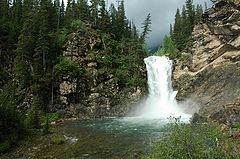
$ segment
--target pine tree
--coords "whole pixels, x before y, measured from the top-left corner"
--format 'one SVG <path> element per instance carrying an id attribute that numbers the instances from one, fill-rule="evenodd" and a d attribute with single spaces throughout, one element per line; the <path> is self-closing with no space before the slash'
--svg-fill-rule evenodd
<path id="1" fill-rule="evenodd" d="M 111 32 L 114 33 L 116 32 L 117 28 L 117 11 L 113 3 L 110 5 L 110 9 L 108 10 L 110 10 L 110 14 L 111 26 Z"/>
<path id="2" fill-rule="evenodd" d="M 196 8 L 196 14 L 195 12 L 196 17 L 195 18 L 195 22 L 196 24 L 200 22 L 201 22 L 202 18 L 203 10 L 202 5 L 200 5 L 198 4 Z"/>
<path id="3" fill-rule="evenodd" d="M 143 26 L 142 27 L 143 31 L 141 35 L 141 41 L 144 42 L 147 37 L 147 33 L 148 35 L 151 30 L 150 28 L 151 22 L 151 17 L 150 12 L 147 16 L 147 17 L 142 24 Z"/>
<path id="4" fill-rule="evenodd" d="M 178 49 L 182 49 L 182 40 L 181 42 L 182 38 L 182 23 L 181 18 L 180 11 L 178 8 L 175 16 L 175 20 L 173 34 L 173 39 L 176 44 Z"/>
<path id="5" fill-rule="evenodd" d="M 48 30 L 52 32 L 56 31 L 59 27 L 58 26 L 58 21 L 60 5 L 60 1 L 58 0 L 56 0 L 52 2 L 53 1 L 49 0 L 47 2 L 46 8 L 47 12 L 46 16 L 47 14 L 47 19 L 50 27 L 48 27 Z"/>
<path id="6" fill-rule="evenodd" d="M 24 1 L 24 13 L 24 21 L 20 36 L 19 35 L 18 42 L 16 52 L 16 56 L 14 64 L 15 66 L 15 76 L 17 80 L 18 78 L 20 89 L 29 88 L 31 84 L 31 76 L 33 72 L 32 65 L 33 49 L 34 51 L 35 45 L 35 36 L 36 30 L 35 26 L 36 26 L 34 19 L 35 19 L 35 15 L 33 11 L 33 1 L 29 0 L 25 0 L 27 1 Z"/>
<path id="7" fill-rule="evenodd" d="M 126 30 L 126 29 L 128 25 L 128 22 L 127 22 L 125 13 L 124 0 L 121 0 L 118 6 L 117 17 L 116 22 L 117 26 L 116 30 L 117 28 L 116 32 L 117 38 L 118 36 L 120 40 L 125 34 Z"/>
<path id="8" fill-rule="evenodd" d="M 48 35 L 49 31 L 48 29 L 51 27 L 49 27 L 48 14 L 48 0 L 41 0 L 40 3 L 40 8 L 38 16 L 39 20 L 41 19 L 41 23 L 39 25 L 39 29 L 36 44 L 34 58 L 34 64 L 33 69 L 34 67 L 34 73 L 36 76 L 40 76 L 40 77 L 46 74 L 47 64 L 46 60 L 49 53 L 49 43 L 50 43 Z"/>
<path id="9" fill-rule="evenodd" d="M 14 23 L 17 28 L 17 25 L 20 29 L 22 26 L 22 17 L 23 11 L 22 0 L 14 0 L 13 2 L 13 6 L 11 8 L 11 17 L 12 15 L 11 19 Z"/>
<path id="10" fill-rule="evenodd" d="M 106 5 L 104 0 L 101 0 L 99 6 L 100 4 L 100 8 L 99 21 L 99 29 L 102 29 L 103 31 L 108 32 L 110 31 L 110 17 L 107 10 L 106 9 Z"/>
<path id="11" fill-rule="evenodd" d="M 64 0 L 62 0 L 61 5 L 59 11 L 58 25 L 58 28 L 62 28 L 63 27 L 65 22 L 64 21 L 65 11 Z"/>
<path id="12" fill-rule="evenodd" d="M 170 26 L 170 37 L 173 38 L 173 27 L 171 23 Z"/>
<path id="13" fill-rule="evenodd" d="M 195 23 L 195 11 L 193 3 L 193 0 L 186 0 L 186 12 L 188 19 L 189 26 L 188 35 L 190 36 L 193 30 Z"/>
<path id="14" fill-rule="evenodd" d="M 8 0 L 0 0 L 0 21 L 1 23 L 0 24 L 3 24 L 4 21 L 8 19 L 8 15 L 9 5 Z"/>
<path id="15" fill-rule="evenodd" d="M 69 27 L 71 25 L 71 21 L 72 22 L 74 17 L 73 16 L 74 12 L 73 14 L 73 0 L 68 0 L 67 3 L 65 15 L 64 19 L 65 25 L 65 26 Z"/>
<path id="16" fill-rule="evenodd" d="M 178 38 L 180 38 L 179 41 L 180 47 L 179 47 L 181 51 L 184 47 L 185 48 L 186 45 L 188 41 L 190 36 L 191 36 L 192 31 L 188 31 L 190 30 L 190 22 L 187 16 L 187 14 L 185 6 L 183 6 L 181 14 L 181 36 Z"/>
<path id="17" fill-rule="evenodd" d="M 93 21 L 93 23 L 96 27 L 98 24 L 98 14 L 99 0 L 90 0 L 91 6 L 90 4 L 91 18 Z"/>

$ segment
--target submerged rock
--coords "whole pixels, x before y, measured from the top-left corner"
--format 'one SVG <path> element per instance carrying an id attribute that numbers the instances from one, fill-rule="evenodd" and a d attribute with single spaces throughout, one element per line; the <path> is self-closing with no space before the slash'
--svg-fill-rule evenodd
<path id="1" fill-rule="evenodd" d="M 193 44 L 192 45 L 188 52 L 183 55 L 185 58 L 181 61 L 177 61 L 173 75 L 174 84 L 179 91 L 177 98 L 179 100 L 183 100 L 187 98 L 191 98 L 200 105 L 199 115 L 205 117 L 209 117 L 225 123 L 232 114 L 232 113 L 229 109 L 224 107 L 231 105 L 231 109 L 239 110 L 240 106 L 239 104 L 232 104 L 237 102 L 240 97 L 240 25 L 239 21 L 240 15 L 240 8 L 235 4 L 221 1 L 205 12 L 203 19 L 203 23 L 196 25 L 193 32 L 192 37 Z"/>

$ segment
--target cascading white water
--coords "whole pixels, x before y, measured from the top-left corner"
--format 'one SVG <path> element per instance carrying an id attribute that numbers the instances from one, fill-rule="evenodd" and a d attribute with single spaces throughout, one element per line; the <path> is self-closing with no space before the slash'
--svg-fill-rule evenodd
<path id="1" fill-rule="evenodd" d="M 190 115 L 184 114 L 181 110 L 176 101 L 175 98 L 177 91 L 173 91 L 171 79 L 172 71 L 172 61 L 170 60 L 165 56 L 159 57 L 161 56 L 151 56 L 149 57 L 144 59 L 144 61 L 146 65 L 148 77 L 148 84 L 149 94 L 144 107 L 143 111 L 140 116 L 146 118 L 158 118 L 179 117 L 188 119 L 192 116 Z"/>

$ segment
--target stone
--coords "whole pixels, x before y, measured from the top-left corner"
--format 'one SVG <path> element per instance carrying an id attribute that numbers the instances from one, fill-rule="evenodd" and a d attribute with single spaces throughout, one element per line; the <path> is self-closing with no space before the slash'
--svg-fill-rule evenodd
<path id="1" fill-rule="evenodd" d="M 240 36 L 239 36 L 231 42 L 230 41 L 230 45 L 231 45 L 236 48 L 240 48 Z"/>
<path id="2" fill-rule="evenodd" d="M 178 100 L 191 99 L 197 102 L 200 107 L 198 115 L 205 118 L 209 118 L 225 124 L 230 120 L 230 116 L 234 114 L 232 109 L 238 110 L 240 105 L 236 104 L 240 96 L 240 39 L 238 31 L 239 31 L 239 22 L 240 8 L 233 3 L 229 3 L 221 2 L 205 12 L 204 15 L 203 23 L 196 25 L 192 34 L 192 46 L 186 49 L 189 53 L 184 53 L 184 57 L 188 57 L 183 61 L 177 60 L 173 74 L 173 84 L 178 91 L 177 98 Z M 194 117 L 195 121 L 199 117 Z"/>
<path id="3" fill-rule="evenodd" d="M 54 108 L 57 112 L 61 112 L 64 116 L 69 118 L 74 117 L 86 119 L 93 118 L 100 118 L 110 116 L 124 116 L 132 106 L 138 102 L 144 95 L 146 91 L 145 86 L 141 86 L 132 87 L 122 86 L 118 78 L 113 75 L 112 70 L 106 69 L 103 63 L 99 62 L 100 58 L 104 59 L 105 57 L 102 52 L 101 47 L 105 44 L 103 44 L 101 35 L 94 29 L 90 26 L 87 26 L 87 34 L 83 31 L 79 30 L 76 32 L 69 35 L 63 49 L 63 57 L 76 62 L 85 70 L 85 73 L 78 77 L 74 77 L 69 75 L 63 75 L 59 80 L 60 84 L 59 91 L 60 96 L 59 98 L 60 102 L 59 106 Z M 146 71 L 144 63 L 139 67 L 141 73 L 144 80 Z"/>

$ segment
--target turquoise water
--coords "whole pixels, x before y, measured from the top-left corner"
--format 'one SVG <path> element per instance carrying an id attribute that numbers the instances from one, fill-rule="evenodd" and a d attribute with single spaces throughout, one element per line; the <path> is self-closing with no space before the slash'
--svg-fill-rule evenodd
<path id="1" fill-rule="evenodd" d="M 136 158 L 141 155 L 149 152 L 154 142 L 158 141 L 167 130 L 166 126 L 167 120 L 163 119 L 155 119 L 149 120 L 138 118 L 123 118 L 119 119 L 115 118 L 111 118 L 109 119 L 100 119 L 80 121 L 69 121 L 60 126 L 64 131 L 67 136 L 73 137 L 78 139 L 76 142 L 67 147 L 58 154 L 58 158 L 76 158 L 99 159 L 108 159 L 119 158 L 127 159 Z"/>

